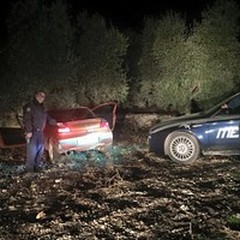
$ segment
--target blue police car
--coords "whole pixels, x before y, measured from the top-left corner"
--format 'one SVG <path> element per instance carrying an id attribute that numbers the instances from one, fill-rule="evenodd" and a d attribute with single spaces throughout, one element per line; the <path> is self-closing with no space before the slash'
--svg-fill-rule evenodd
<path id="1" fill-rule="evenodd" d="M 159 155 L 163 155 L 168 156 L 172 161 L 183 163 L 189 163 L 194 161 L 201 155 L 240 155 L 240 140 L 239 136 L 240 118 L 240 93 L 238 93 L 221 102 L 210 109 L 202 112 L 177 117 L 160 123 L 150 129 L 148 139 L 150 152 L 154 152 Z"/>

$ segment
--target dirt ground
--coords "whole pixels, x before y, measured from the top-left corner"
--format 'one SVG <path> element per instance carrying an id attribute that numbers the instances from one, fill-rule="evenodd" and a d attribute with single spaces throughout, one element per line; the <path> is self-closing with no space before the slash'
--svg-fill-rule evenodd
<path id="1" fill-rule="evenodd" d="M 232 157 L 203 157 L 190 165 L 182 165 L 174 163 L 165 158 L 159 158 L 148 152 L 145 134 L 133 131 L 115 133 L 115 141 L 111 152 L 106 156 L 96 153 L 84 153 L 62 157 L 54 163 L 45 162 L 43 171 L 39 173 L 27 174 L 22 172 L 26 149 L 0 150 L 0 240 L 6 240 L 37 239 L 41 240 L 98 239 L 114 240 L 118 239 L 135 240 L 155 239 L 166 240 L 176 239 L 217 240 L 229 239 L 234 240 L 240 239 L 240 159 Z"/>

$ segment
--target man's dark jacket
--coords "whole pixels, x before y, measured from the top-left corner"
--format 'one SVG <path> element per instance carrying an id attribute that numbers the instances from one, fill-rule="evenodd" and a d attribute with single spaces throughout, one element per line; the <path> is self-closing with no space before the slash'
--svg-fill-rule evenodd
<path id="1" fill-rule="evenodd" d="M 45 127 L 47 122 L 50 124 L 55 125 L 56 123 L 56 121 L 50 117 L 48 113 L 45 110 L 43 104 L 40 104 L 35 98 L 34 100 L 24 106 L 23 111 L 23 119 L 24 129 L 26 133 L 28 133 L 36 131 L 43 131 Z"/>

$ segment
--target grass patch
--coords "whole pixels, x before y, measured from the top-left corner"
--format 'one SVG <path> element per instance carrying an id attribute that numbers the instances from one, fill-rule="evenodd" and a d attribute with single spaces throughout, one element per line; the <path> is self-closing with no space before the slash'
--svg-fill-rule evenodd
<path id="1" fill-rule="evenodd" d="M 240 214 L 238 213 L 236 214 L 234 214 L 228 217 L 227 222 L 228 226 L 233 230 L 240 230 Z"/>

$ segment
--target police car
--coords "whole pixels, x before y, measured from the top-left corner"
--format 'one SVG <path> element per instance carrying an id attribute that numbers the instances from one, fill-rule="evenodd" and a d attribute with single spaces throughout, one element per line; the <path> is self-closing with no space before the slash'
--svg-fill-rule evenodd
<path id="1" fill-rule="evenodd" d="M 193 114 L 190 114 L 174 118 L 160 123 L 154 126 L 150 129 L 148 138 L 149 144 L 149 150 L 159 155 L 163 155 L 168 156 L 172 161 L 183 163 L 189 163 L 194 161 L 201 155 L 240 155 L 240 141 L 239 137 L 240 117 L 240 93 L 238 93 L 221 102 L 208 110 Z"/>

